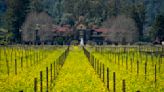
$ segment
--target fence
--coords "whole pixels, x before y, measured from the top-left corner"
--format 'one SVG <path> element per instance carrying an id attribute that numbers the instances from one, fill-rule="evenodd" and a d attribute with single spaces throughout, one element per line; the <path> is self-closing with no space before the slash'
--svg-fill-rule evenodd
<path id="1" fill-rule="evenodd" d="M 40 71 L 40 78 L 34 78 L 34 86 L 33 88 L 34 92 L 39 92 L 37 91 L 44 92 L 44 89 L 46 89 L 46 92 L 51 92 L 52 88 L 54 85 L 53 86 L 53 81 L 55 81 L 55 79 L 56 79 L 58 75 L 60 70 L 64 64 L 65 61 L 68 55 L 69 51 L 69 46 L 57 59 L 57 60 L 50 64 L 50 67 L 46 67 L 45 75 L 44 76 L 44 71 Z M 46 79 L 46 86 L 47 87 L 43 86 L 43 82 L 45 82 L 43 78 L 45 77 Z M 22 92 L 23 92 L 23 90 L 19 91 Z"/>
<path id="2" fill-rule="evenodd" d="M 107 85 L 106 86 L 109 91 L 110 91 L 110 90 L 112 87 L 110 87 L 109 83 L 110 79 L 109 81 L 109 73 L 110 75 L 109 71 L 110 73 L 109 67 L 106 67 L 105 69 L 105 65 L 100 62 L 98 62 L 100 61 L 96 59 L 87 49 L 83 48 L 84 52 L 90 63 L 100 77 L 100 78 L 104 84 L 106 83 Z M 116 90 L 116 72 L 113 72 L 113 80 L 110 81 L 113 81 L 113 88 L 113 92 L 116 92 L 117 88 Z M 123 78 L 122 83 L 122 92 L 126 92 L 126 82 Z M 105 80 L 105 72 L 106 74 L 106 82 L 103 80 Z"/>

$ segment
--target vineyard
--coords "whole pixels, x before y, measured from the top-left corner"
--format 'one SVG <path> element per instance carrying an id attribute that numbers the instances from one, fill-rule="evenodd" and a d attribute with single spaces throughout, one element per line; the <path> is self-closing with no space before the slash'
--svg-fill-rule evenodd
<path id="1" fill-rule="evenodd" d="M 109 92 L 107 91 L 114 92 L 164 92 L 164 47 L 160 46 L 88 46 L 84 47 L 72 46 L 34 46 L 17 45 L 13 46 L 5 46 L 0 47 L 0 92 Z"/>
<path id="2" fill-rule="evenodd" d="M 164 72 L 163 63 L 164 59 L 163 54 L 164 56 L 163 48 L 161 47 L 139 46 L 135 46 L 131 47 L 125 46 L 126 47 L 121 46 L 115 47 L 110 46 L 104 47 L 89 47 L 87 48 L 88 50 L 85 49 L 86 56 L 87 56 L 91 64 L 106 86 L 110 91 L 115 92 L 142 92 L 163 92 L 164 90 Z"/>

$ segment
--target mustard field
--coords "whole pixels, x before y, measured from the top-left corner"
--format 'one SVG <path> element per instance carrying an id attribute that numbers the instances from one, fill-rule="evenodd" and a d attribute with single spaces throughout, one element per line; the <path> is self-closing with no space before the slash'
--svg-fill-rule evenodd
<path id="1" fill-rule="evenodd" d="M 105 47 L 89 47 L 87 48 L 90 53 L 91 63 L 93 63 L 93 66 L 100 76 L 100 74 L 104 75 L 105 76 L 100 78 L 104 80 L 104 84 L 108 87 L 110 91 L 121 92 L 147 92 L 164 92 L 164 62 L 164 48 L 160 47 L 150 47 L 146 46 L 140 47 L 117 47 L 109 46 Z M 109 77 L 108 80 L 109 80 L 107 83 L 107 68 L 109 73 L 108 75 Z"/>
<path id="2" fill-rule="evenodd" d="M 34 90 L 34 78 L 37 77 L 39 78 L 40 71 L 43 71 L 43 75 L 44 73 L 45 75 L 46 67 L 50 66 L 51 63 L 56 62 L 57 62 L 58 57 L 63 53 L 66 48 L 67 47 L 53 47 L 55 46 L 37 47 L 33 46 L 29 47 L 24 47 L 20 46 L 20 47 L 15 46 L 13 47 L 1 47 L 0 51 L 1 55 L 0 62 L 0 92 L 17 92 L 21 91 L 28 92 L 33 92 Z M 43 86 L 45 86 L 46 79 L 44 75 L 43 78 Z M 43 91 L 44 90 L 47 88 L 43 87 Z M 16 60 L 16 64 L 15 62 Z"/>
<path id="3" fill-rule="evenodd" d="M 164 47 L 158 46 L 88 46 L 84 47 L 74 46 L 29 46 L 16 45 L 18 46 L 5 46 L 0 47 L 0 92 L 164 92 Z"/>
<path id="4" fill-rule="evenodd" d="M 70 49 L 70 52 L 60 73 L 59 74 L 58 78 L 56 79 L 55 84 L 56 84 L 53 90 L 53 92 L 107 92 L 106 87 L 105 87 L 100 79 L 94 70 L 89 63 L 83 52 L 83 50 L 77 47 L 74 47 Z"/>

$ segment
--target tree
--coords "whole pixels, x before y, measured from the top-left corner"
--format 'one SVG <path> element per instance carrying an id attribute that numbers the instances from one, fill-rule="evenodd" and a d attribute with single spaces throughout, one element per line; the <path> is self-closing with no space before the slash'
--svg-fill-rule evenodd
<path id="1" fill-rule="evenodd" d="M 51 40 L 53 36 L 52 31 L 53 22 L 52 19 L 47 13 L 43 12 L 37 13 L 39 12 L 32 12 L 30 13 L 29 13 L 27 17 L 25 22 L 24 23 L 22 27 L 22 37 L 23 41 L 28 42 L 35 42 L 37 39 L 36 37 L 38 36 L 38 40 L 41 42 L 49 41 Z"/>
<path id="2" fill-rule="evenodd" d="M 43 6 L 43 10 L 45 11 L 54 18 L 55 22 L 58 22 L 55 24 L 60 24 L 60 22 L 64 22 L 62 20 L 64 16 L 68 14 L 72 15 L 73 19 L 74 19 L 78 20 L 79 16 L 83 16 L 85 17 L 87 22 L 94 22 L 99 24 L 100 23 L 104 20 L 106 20 L 108 15 L 108 4 L 109 4 L 108 0 L 77 0 L 79 1 L 75 0 L 44 0 L 42 1 L 41 1 Z M 75 20 L 74 21 L 75 23 Z"/>
<path id="3" fill-rule="evenodd" d="M 0 0 L 0 27 L 2 27 L 4 22 L 4 19 L 3 19 L 5 11 L 6 11 L 6 7 L 5 0 Z"/>
<path id="4" fill-rule="evenodd" d="M 138 1 L 138 3 L 136 3 L 134 2 L 132 7 L 131 14 L 132 18 L 135 20 L 137 27 L 139 31 L 139 36 L 140 40 L 142 40 L 144 35 L 143 33 L 144 29 L 145 21 L 146 17 L 145 16 L 146 12 L 145 8 L 146 9 L 143 1 Z"/>
<path id="5" fill-rule="evenodd" d="M 137 28 L 133 19 L 124 15 L 119 16 L 115 17 L 114 17 L 110 20 L 109 20 L 104 23 L 106 28 L 110 29 L 108 30 L 109 31 L 104 34 L 108 34 L 106 36 L 106 40 L 117 43 L 123 43 L 121 44 L 132 43 L 138 41 L 138 33 Z"/>
<path id="6" fill-rule="evenodd" d="M 7 30 L 0 28 L 0 44 L 6 45 L 10 43 L 10 39 L 12 35 L 12 34 L 7 31 Z"/>
<path id="7" fill-rule="evenodd" d="M 151 32 L 152 38 L 154 39 L 158 38 L 161 42 L 162 41 L 164 40 L 164 15 L 158 15 L 156 18 L 156 19 L 153 26 L 153 30 Z"/>
<path id="8" fill-rule="evenodd" d="M 43 0 L 31 0 L 30 3 L 30 7 L 31 11 L 38 12 L 42 12 L 43 10 Z"/>
<path id="9" fill-rule="evenodd" d="M 64 24 L 68 24 L 72 26 L 70 27 L 73 27 L 75 23 L 75 21 L 73 15 L 68 13 L 64 13 L 61 19 L 61 24 L 63 25 Z"/>
<path id="10" fill-rule="evenodd" d="M 5 21 L 6 19 L 5 24 L 5 28 L 10 31 L 13 35 L 12 40 L 16 42 L 20 42 L 20 34 L 19 30 L 21 27 L 23 22 L 24 22 L 26 15 L 28 11 L 29 0 L 6 0 L 7 8 L 7 10 L 5 14 Z"/>

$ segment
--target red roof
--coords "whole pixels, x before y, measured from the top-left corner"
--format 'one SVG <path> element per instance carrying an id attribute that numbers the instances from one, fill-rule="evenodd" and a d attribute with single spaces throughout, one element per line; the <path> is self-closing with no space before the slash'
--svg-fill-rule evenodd
<path id="1" fill-rule="evenodd" d="M 96 28 L 98 29 L 93 29 L 97 32 L 103 32 L 104 33 L 109 31 L 109 29 L 105 28 Z"/>
<path id="2" fill-rule="evenodd" d="M 57 26 L 51 31 L 56 32 L 69 32 L 73 30 L 69 27 L 67 26 L 60 27 L 62 26 Z"/>

